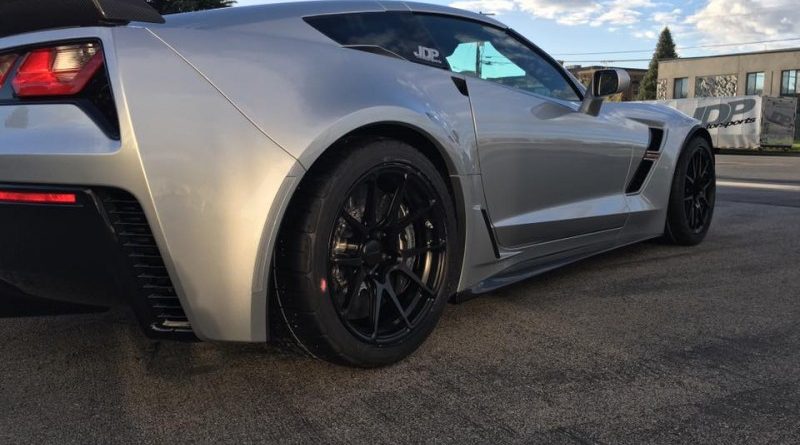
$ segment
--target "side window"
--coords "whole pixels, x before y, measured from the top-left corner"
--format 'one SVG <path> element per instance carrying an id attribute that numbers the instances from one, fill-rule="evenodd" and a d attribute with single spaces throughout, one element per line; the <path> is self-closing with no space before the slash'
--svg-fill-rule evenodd
<path id="1" fill-rule="evenodd" d="M 453 72 L 462 73 L 541 95 L 571 101 L 580 100 L 575 88 L 568 80 L 564 74 L 543 57 L 523 43 L 502 30 L 475 22 L 442 16 L 421 14 L 417 16 L 433 38 L 437 49 L 448 63 Z"/>
<path id="2" fill-rule="evenodd" d="M 387 51 L 410 61 L 414 61 L 442 68 L 448 68 L 440 53 L 435 47 L 431 37 L 418 21 L 414 15 L 409 12 L 375 12 L 313 16 L 304 19 L 307 23 L 331 39 L 344 46 L 350 46 L 372 52 Z"/>

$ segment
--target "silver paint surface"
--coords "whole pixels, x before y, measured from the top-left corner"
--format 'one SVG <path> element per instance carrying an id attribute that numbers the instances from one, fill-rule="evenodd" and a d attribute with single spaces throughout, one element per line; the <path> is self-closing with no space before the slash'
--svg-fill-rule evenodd
<path id="1" fill-rule="evenodd" d="M 672 110 L 649 104 L 606 104 L 598 118 L 576 112 L 579 105 L 537 96 L 469 77 L 470 99 L 456 89 L 448 71 L 340 47 L 302 21 L 308 15 L 364 11 L 409 10 L 446 14 L 503 26 L 491 18 L 440 6 L 381 1 L 330 1 L 247 7 L 170 16 L 165 25 L 53 30 L 0 39 L 0 49 L 64 40 L 93 38 L 102 40 L 121 125 L 121 141 L 111 140 L 78 109 L 68 105 L 0 105 L 0 182 L 118 187 L 132 193 L 142 204 L 179 295 L 197 335 L 206 340 L 253 342 L 266 341 L 269 275 L 277 230 L 298 184 L 323 152 L 346 134 L 369 125 L 390 123 L 413 129 L 431 140 L 447 161 L 459 205 L 464 211 L 464 256 L 458 290 L 486 290 L 612 248 L 662 235 L 674 166 L 686 137 L 698 122 Z M 627 196 L 624 191 L 648 144 L 648 125 L 666 129 L 662 155 L 640 193 Z M 492 245 L 492 234 L 500 241 L 498 259 Z M 490 214 L 492 227 L 488 229 L 481 213 Z"/>

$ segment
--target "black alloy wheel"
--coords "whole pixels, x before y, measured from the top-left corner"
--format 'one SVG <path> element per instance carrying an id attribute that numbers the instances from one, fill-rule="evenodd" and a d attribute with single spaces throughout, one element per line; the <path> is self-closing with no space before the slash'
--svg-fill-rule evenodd
<path id="1" fill-rule="evenodd" d="M 365 342 L 373 344 L 389 344 L 401 341 L 412 332 L 429 313 L 444 279 L 447 250 L 447 227 L 444 210 L 437 200 L 437 193 L 419 171 L 407 164 L 393 164 L 379 167 L 367 173 L 353 187 L 345 200 L 331 238 L 329 281 L 332 296 L 341 320 L 351 333 Z"/>
<path id="2" fill-rule="evenodd" d="M 696 150 L 688 163 L 685 179 L 684 200 L 685 211 L 688 227 L 695 233 L 701 233 L 707 226 L 713 210 L 712 199 L 715 192 L 715 178 L 713 174 L 713 162 L 707 150 Z"/>
<path id="3" fill-rule="evenodd" d="M 312 356 L 351 366 L 374 367 L 395 363 L 414 352 L 432 332 L 457 286 L 460 260 L 456 211 L 443 174 L 423 153 L 401 141 L 377 137 L 352 139 L 321 158 L 302 181 L 284 219 L 276 253 L 274 305 L 270 312 L 275 338 L 290 340 Z"/>
<path id="4" fill-rule="evenodd" d="M 710 143 L 702 137 L 694 137 L 684 148 L 677 162 L 672 185 L 665 231 L 665 239 L 674 244 L 690 246 L 697 245 L 704 240 L 711 225 L 715 208 L 716 190 L 716 176 L 714 156 Z"/>

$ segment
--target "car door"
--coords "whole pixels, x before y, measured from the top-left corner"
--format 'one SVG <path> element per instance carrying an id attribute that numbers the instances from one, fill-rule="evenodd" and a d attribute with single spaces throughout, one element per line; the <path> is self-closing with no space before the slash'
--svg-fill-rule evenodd
<path id="1" fill-rule="evenodd" d="M 594 117 L 578 111 L 582 94 L 553 61 L 525 42 L 504 30 L 480 23 L 447 16 L 424 15 L 420 17 L 432 34 L 442 56 L 453 72 L 465 76 L 474 115 L 483 185 L 489 213 L 499 243 L 504 247 L 515 248 L 605 232 L 611 236 L 626 223 L 628 211 L 624 188 L 634 152 L 642 153 L 648 142 L 649 134 L 646 126 L 628 120 L 610 110 Z"/>

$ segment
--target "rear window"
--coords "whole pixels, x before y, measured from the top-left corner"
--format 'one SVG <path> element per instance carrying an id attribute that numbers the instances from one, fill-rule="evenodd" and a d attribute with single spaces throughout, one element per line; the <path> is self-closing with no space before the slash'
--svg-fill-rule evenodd
<path id="1" fill-rule="evenodd" d="M 375 12 L 317 16 L 304 18 L 307 23 L 331 39 L 344 46 L 350 46 L 369 51 L 378 52 L 373 49 L 378 48 L 396 55 L 404 59 L 443 68 L 448 68 L 447 62 L 435 47 L 433 40 L 426 30 L 422 27 L 414 15 L 408 12 Z"/>

